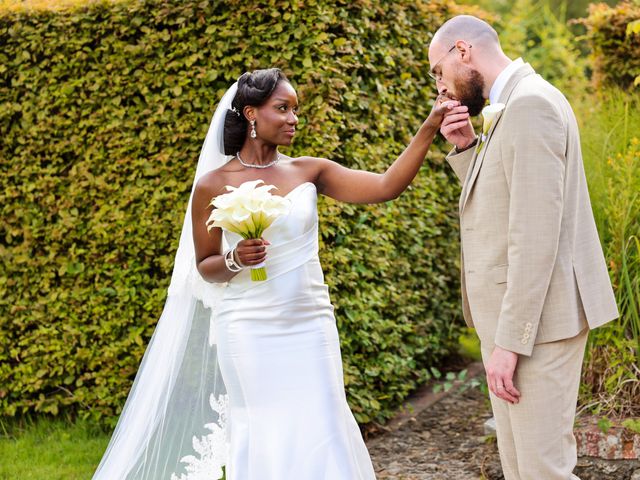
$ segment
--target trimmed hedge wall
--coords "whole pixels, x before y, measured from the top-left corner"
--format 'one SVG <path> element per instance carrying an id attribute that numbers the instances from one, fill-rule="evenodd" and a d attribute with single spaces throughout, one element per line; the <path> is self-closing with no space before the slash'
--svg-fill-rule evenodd
<path id="1" fill-rule="evenodd" d="M 597 86 L 608 85 L 613 85 L 627 89 L 640 86 L 640 0 L 625 0 L 613 7 L 600 3 L 590 5 L 588 17 L 579 21 L 587 28 L 586 37 L 592 51 L 591 60 L 594 67 L 594 79 Z"/>
<path id="2" fill-rule="evenodd" d="M 257 2 L 143 0 L 112 5 L 98 4 L 66 12 L 3 13 L 0 17 L 0 190 L 3 221 L 0 227 L 0 415 L 71 412 L 112 422 L 123 404 L 162 307 L 196 162 L 215 104 L 229 85 L 245 70 L 275 66 L 285 69 L 301 96 L 302 120 L 295 146 L 286 153 L 325 156 L 351 166 L 381 171 L 398 155 L 431 108 L 435 89 L 428 76 L 427 48 L 432 32 L 457 8 L 446 0 L 429 1 L 307 0 Z M 443 161 L 443 145 L 433 150 L 416 183 L 397 201 L 375 206 L 353 206 L 321 198 L 321 256 L 339 323 L 349 401 L 359 422 L 383 421 L 410 392 L 429 377 L 427 369 L 455 350 L 460 326 L 457 212 L 458 184 Z"/>

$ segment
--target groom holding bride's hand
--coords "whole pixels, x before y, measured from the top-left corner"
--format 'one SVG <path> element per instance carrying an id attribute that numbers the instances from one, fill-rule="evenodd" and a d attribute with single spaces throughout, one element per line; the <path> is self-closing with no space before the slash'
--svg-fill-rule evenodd
<path id="1" fill-rule="evenodd" d="M 458 16 L 445 23 L 436 33 L 428 50 L 432 77 L 436 80 L 440 101 L 455 100 L 468 107 L 471 117 L 480 114 L 488 98 L 492 117 L 486 115 L 482 135 L 478 138 L 468 118 L 452 109 L 442 123 L 441 132 L 455 148 L 446 158 L 463 184 L 459 206 L 462 255 L 461 272 L 464 317 L 469 326 L 477 328 L 497 430 L 498 443 L 505 480 L 575 480 L 576 446 L 572 431 L 583 355 L 588 331 L 619 316 L 589 201 L 576 120 L 566 97 L 520 59 L 512 61 L 502 51 L 497 34 L 490 25 L 472 16 Z"/>

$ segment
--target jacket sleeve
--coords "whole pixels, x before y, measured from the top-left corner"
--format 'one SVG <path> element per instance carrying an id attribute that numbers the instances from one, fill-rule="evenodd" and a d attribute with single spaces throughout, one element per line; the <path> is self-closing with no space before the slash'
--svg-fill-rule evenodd
<path id="1" fill-rule="evenodd" d="M 447 161 L 454 171 L 456 175 L 459 179 L 462 184 L 465 180 L 475 151 L 475 148 L 470 148 L 460 153 L 456 153 L 454 148 L 450 151 L 446 158 Z"/>
<path id="2" fill-rule="evenodd" d="M 563 210 L 563 190 L 566 161 L 566 123 L 560 110 L 548 99 L 540 95 L 531 95 L 514 99 L 502 119 L 509 131 L 504 133 L 506 139 L 502 146 L 503 163 L 510 194 L 508 237 L 508 271 L 506 292 L 503 298 L 496 331 L 495 344 L 507 350 L 528 356 L 532 353 L 538 326 L 557 255 Z"/>

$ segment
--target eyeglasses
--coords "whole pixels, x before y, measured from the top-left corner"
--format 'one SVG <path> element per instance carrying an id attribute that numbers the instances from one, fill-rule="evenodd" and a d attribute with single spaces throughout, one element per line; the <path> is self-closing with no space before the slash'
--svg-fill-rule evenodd
<path id="1" fill-rule="evenodd" d="M 444 59 L 444 58 L 456 48 L 456 47 L 455 43 L 447 52 L 447 53 L 442 56 L 439 61 L 435 63 L 433 67 L 429 70 L 428 75 L 433 79 L 436 81 L 441 81 L 442 79 L 442 73 L 440 72 L 436 72 L 436 68 Z M 469 48 L 471 48 L 471 45 L 468 45 Z"/>
<path id="2" fill-rule="evenodd" d="M 439 61 L 435 63 L 428 73 L 431 78 L 436 81 L 441 81 L 442 77 L 441 72 L 436 72 L 436 68 L 444 59 L 447 55 L 455 49 L 455 43 L 447 52 L 447 53 L 442 56 Z"/>

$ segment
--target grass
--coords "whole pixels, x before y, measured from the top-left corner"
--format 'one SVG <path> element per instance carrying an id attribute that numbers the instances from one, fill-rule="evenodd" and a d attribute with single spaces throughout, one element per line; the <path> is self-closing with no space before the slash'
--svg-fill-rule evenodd
<path id="1" fill-rule="evenodd" d="M 0 424 L 0 480 L 87 480 L 91 478 L 107 446 L 110 436 L 89 422 L 83 421 L 70 422 L 69 420 L 42 417 L 35 420 L 10 421 Z"/>

